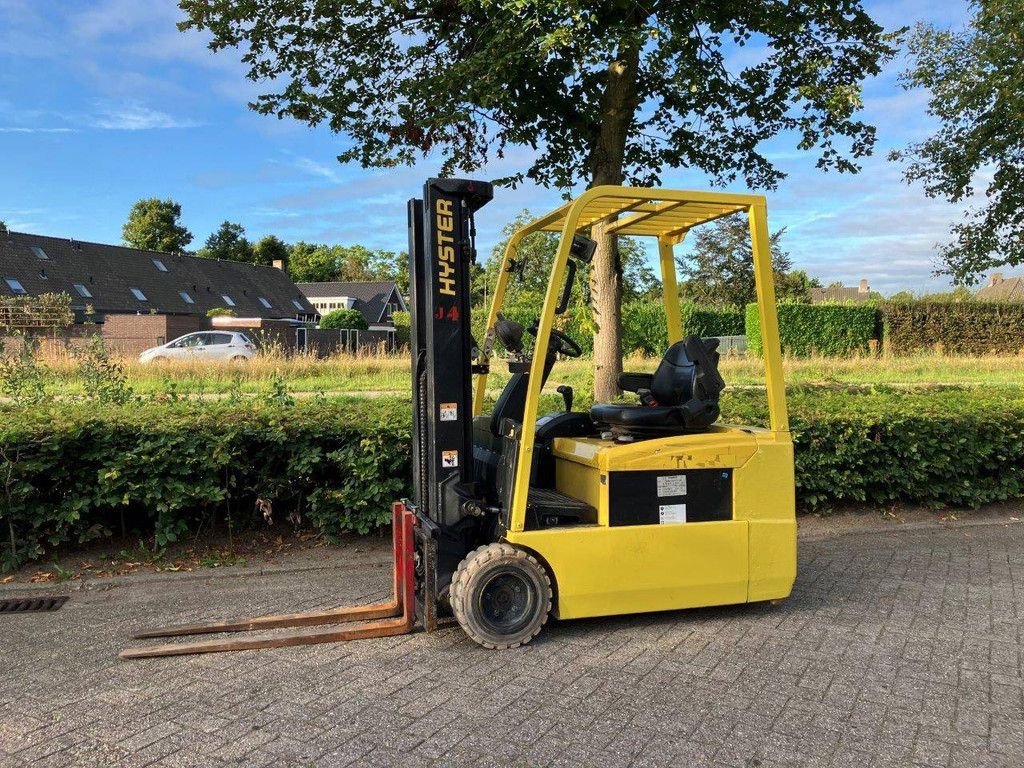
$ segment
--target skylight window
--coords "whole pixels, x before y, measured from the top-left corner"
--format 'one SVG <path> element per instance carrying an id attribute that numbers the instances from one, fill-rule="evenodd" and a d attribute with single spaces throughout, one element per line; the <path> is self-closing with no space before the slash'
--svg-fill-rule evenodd
<path id="1" fill-rule="evenodd" d="M 164 263 L 159 259 L 153 258 L 152 261 L 155 267 L 161 272 L 168 272 L 168 269 Z"/>
<path id="2" fill-rule="evenodd" d="M 10 277 L 4 279 L 14 295 L 26 295 L 27 292 L 22 285 L 16 278 Z"/>
<path id="3" fill-rule="evenodd" d="M 92 295 L 85 285 L 81 284 L 74 284 L 73 288 L 74 287 L 81 297 L 86 298 L 92 298 Z"/>
<path id="4" fill-rule="evenodd" d="M 145 294 L 138 288 L 132 287 L 130 289 L 135 298 L 140 301 L 144 302 L 148 300 Z"/>
<path id="5" fill-rule="evenodd" d="M 194 304 L 194 301 L 190 295 L 187 291 L 179 291 L 179 295 L 185 303 L 190 304 Z"/>
<path id="6" fill-rule="evenodd" d="M 301 303 L 298 300 L 294 299 L 292 301 L 293 306 L 300 311 L 305 311 L 305 309 Z"/>
<path id="7" fill-rule="evenodd" d="M 31 250 L 36 256 L 38 258 L 42 260 L 48 260 L 48 256 L 42 248 L 38 246 L 31 246 Z"/>
<path id="8" fill-rule="evenodd" d="M 236 306 L 234 301 L 228 294 L 223 294 L 221 297 L 226 304 L 230 307 Z"/>
<path id="9" fill-rule="evenodd" d="M 259 297 L 259 300 L 262 305 L 267 309 L 271 309 L 272 308 L 272 304 L 264 297 Z"/>

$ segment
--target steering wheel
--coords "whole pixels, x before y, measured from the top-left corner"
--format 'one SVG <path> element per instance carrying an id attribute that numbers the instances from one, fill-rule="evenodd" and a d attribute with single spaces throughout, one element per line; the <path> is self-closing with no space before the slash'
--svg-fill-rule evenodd
<path id="1" fill-rule="evenodd" d="M 562 331 L 552 328 L 550 332 L 550 338 L 549 343 L 556 342 L 553 351 L 558 354 L 571 358 L 579 358 L 582 354 L 582 349 L 577 343 Z M 528 329 L 529 334 L 536 336 L 539 327 L 535 324 Z"/>

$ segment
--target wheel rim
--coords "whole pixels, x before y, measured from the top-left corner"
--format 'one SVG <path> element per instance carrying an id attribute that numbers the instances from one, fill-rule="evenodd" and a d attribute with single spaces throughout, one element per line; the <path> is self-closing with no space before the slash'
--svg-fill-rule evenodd
<path id="1" fill-rule="evenodd" d="M 478 615 L 492 630 L 501 635 L 510 635 L 526 627 L 530 622 L 536 603 L 536 597 L 533 584 L 522 574 L 509 569 L 504 569 L 491 575 L 481 586 L 477 599 Z"/>

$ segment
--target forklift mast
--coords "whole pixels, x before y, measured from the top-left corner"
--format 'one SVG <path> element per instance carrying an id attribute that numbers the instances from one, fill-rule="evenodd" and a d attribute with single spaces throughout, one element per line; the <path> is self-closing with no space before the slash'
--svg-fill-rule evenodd
<path id="1" fill-rule="evenodd" d="M 466 504 L 480 498 L 473 478 L 472 399 L 473 345 L 470 322 L 471 289 L 469 268 L 476 259 L 474 213 L 494 197 L 491 183 L 468 180 L 431 178 L 424 184 L 423 196 L 408 201 L 411 319 L 410 339 L 413 368 L 413 501 L 419 512 L 441 527 L 452 527 L 467 515 Z"/>

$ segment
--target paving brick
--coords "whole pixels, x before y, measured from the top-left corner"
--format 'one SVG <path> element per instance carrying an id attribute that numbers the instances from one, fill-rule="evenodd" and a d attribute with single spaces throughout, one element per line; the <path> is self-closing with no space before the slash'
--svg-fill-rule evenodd
<path id="1" fill-rule="evenodd" d="M 473 645 L 457 628 L 378 641 L 126 663 L 115 657 L 130 629 L 176 621 L 312 609 L 377 598 L 387 587 L 387 571 L 378 567 L 152 584 L 137 583 L 106 591 L 78 591 L 61 612 L 0 622 L 0 641 L 10 673 L 0 678 L 0 766 L 47 766 L 370 766 L 728 766 L 758 768 L 777 766 L 1024 766 L 1024 554 L 1024 526 L 996 526 L 846 536 L 800 543 L 800 575 L 791 598 L 778 606 L 754 605 L 551 624 L 534 644 L 514 652 L 488 652 Z M 51 643 L 35 643 L 42 621 Z"/>

